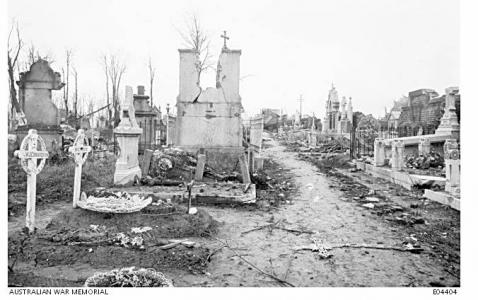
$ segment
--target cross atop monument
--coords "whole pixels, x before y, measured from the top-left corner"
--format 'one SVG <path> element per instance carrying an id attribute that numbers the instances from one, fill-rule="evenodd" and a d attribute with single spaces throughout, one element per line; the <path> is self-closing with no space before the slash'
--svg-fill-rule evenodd
<path id="1" fill-rule="evenodd" d="M 228 38 L 225 30 L 223 35 L 221 35 L 221 38 L 225 39 L 224 40 L 224 44 L 223 49 L 228 49 L 226 43 L 227 40 L 229 40 L 229 36 Z"/>

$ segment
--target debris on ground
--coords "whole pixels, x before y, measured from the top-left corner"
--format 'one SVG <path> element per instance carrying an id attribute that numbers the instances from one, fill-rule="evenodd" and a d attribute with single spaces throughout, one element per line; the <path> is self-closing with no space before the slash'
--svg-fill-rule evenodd
<path id="1" fill-rule="evenodd" d="M 152 155 L 147 175 L 143 176 L 140 183 L 147 185 L 161 185 L 165 186 L 172 185 L 182 185 L 186 181 L 190 181 L 195 173 L 196 170 L 197 160 L 196 156 L 184 150 L 172 147 L 154 151 Z M 231 181 L 240 182 L 240 174 L 235 171 L 229 173 L 216 171 L 206 163 L 204 169 L 203 180 L 224 181 Z"/>
<path id="2" fill-rule="evenodd" d="M 442 155 L 435 151 L 431 151 L 430 153 L 426 154 L 420 154 L 414 153 L 410 154 L 405 157 L 405 164 L 406 168 L 421 169 L 440 168 L 441 170 L 444 166 L 444 159 Z"/>

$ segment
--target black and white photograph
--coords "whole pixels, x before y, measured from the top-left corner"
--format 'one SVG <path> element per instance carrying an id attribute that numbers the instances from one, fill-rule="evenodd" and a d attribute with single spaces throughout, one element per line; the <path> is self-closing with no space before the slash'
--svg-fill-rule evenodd
<path id="1" fill-rule="evenodd" d="M 463 134 L 475 128 L 472 104 L 478 95 L 472 92 L 477 78 L 464 82 L 462 48 L 464 26 L 461 14 L 463 1 L 455 0 L 397 0 L 277 1 L 187 0 L 165 1 L 141 0 L 7 0 L 5 7 L 2 37 L 8 56 L 4 58 L 3 101 L 4 160 L 5 229 L 3 258 L 8 266 L 4 287 L 8 296 L 64 295 L 104 296 L 139 295 L 134 291 L 164 297 L 165 289 L 183 291 L 195 299 L 219 288 L 236 293 L 259 290 L 262 297 L 281 298 L 281 290 L 303 292 L 303 287 L 334 288 L 326 293 L 345 291 L 353 298 L 355 292 L 387 292 L 380 297 L 394 297 L 394 290 L 408 297 L 464 297 L 464 282 L 470 285 L 473 275 L 464 276 L 463 248 L 475 255 L 478 248 L 465 242 L 464 230 L 476 237 L 473 224 L 463 223 L 462 212 L 473 213 L 473 154 L 475 133 Z M 321 290 L 306 289 L 312 298 L 322 297 Z M 462 150 L 471 157 L 466 166 L 461 162 Z"/>

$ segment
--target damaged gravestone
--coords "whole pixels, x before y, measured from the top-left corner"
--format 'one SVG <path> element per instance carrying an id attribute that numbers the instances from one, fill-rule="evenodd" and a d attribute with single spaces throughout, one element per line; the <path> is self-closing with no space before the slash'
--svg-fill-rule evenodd
<path id="1" fill-rule="evenodd" d="M 20 147 L 20 150 L 15 151 L 15 156 L 20 158 L 22 167 L 27 174 L 27 191 L 26 226 L 31 234 L 35 227 L 35 215 L 36 193 L 36 176 L 43 169 L 48 153 L 44 142 L 35 129 L 30 129 L 27 136 L 23 140 Z"/>

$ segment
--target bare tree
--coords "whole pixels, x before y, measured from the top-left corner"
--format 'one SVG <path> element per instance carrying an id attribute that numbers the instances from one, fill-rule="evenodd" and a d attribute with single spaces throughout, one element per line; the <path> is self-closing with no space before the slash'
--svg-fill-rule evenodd
<path id="1" fill-rule="evenodd" d="M 109 106 L 110 102 L 109 95 L 109 76 L 108 59 L 107 55 L 103 55 L 102 60 L 105 74 L 106 82 L 106 103 L 108 106 L 108 122 L 111 122 L 111 109 Z"/>
<path id="2" fill-rule="evenodd" d="M 150 79 L 150 91 L 151 107 L 153 107 L 153 85 L 155 76 L 156 68 L 152 66 L 152 64 L 151 57 L 149 57 L 148 67 L 149 71 Z"/>
<path id="3" fill-rule="evenodd" d="M 46 60 L 50 64 L 54 62 L 54 58 L 50 51 L 48 52 L 43 55 L 40 53 L 39 49 L 37 49 L 33 43 L 29 43 L 31 44 L 27 50 L 27 56 L 24 62 L 24 69 L 29 69 L 31 65 L 40 59 Z"/>
<path id="4" fill-rule="evenodd" d="M 200 84 L 201 74 L 209 68 L 213 68 L 212 57 L 210 53 L 210 39 L 208 35 L 201 25 L 197 17 L 198 16 L 193 15 L 191 20 L 187 26 L 186 31 L 179 31 L 179 33 L 187 47 L 194 49 L 197 53 L 199 58 L 198 59 L 197 67 L 198 71 L 198 79 L 197 83 Z"/>
<path id="5" fill-rule="evenodd" d="M 110 55 L 108 70 L 109 76 L 112 86 L 112 100 L 114 112 L 114 125 L 116 126 L 119 122 L 119 90 L 122 77 L 126 71 L 126 67 L 124 63 L 119 60 L 119 58 L 114 55 Z"/>
<path id="6" fill-rule="evenodd" d="M 78 116 L 78 73 L 75 67 L 72 67 L 72 70 L 74 78 L 75 83 L 74 100 L 74 105 L 73 107 L 74 111 L 74 115 L 76 119 Z"/>
<path id="7" fill-rule="evenodd" d="M 20 36 L 20 31 L 19 27 L 18 22 L 12 25 L 9 34 L 7 43 L 8 55 L 8 73 L 10 96 L 10 100 L 12 108 L 11 109 L 11 115 L 14 119 L 14 109 L 18 115 L 23 113 L 21 107 L 17 98 L 17 92 L 15 86 L 15 65 L 18 69 L 18 58 L 22 48 L 24 44 Z M 16 35 L 16 44 L 13 48 L 10 44 L 11 40 L 11 36 L 15 28 Z"/>
<path id="8" fill-rule="evenodd" d="M 66 90 L 64 93 L 65 96 L 64 99 L 66 114 L 67 118 L 69 114 L 68 104 L 69 92 L 69 84 L 70 66 L 72 61 L 72 57 L 73 53 L 71 49 L 67 49 L 65 50 L 66 58 L 66 84 L 65 88 Z"/>

